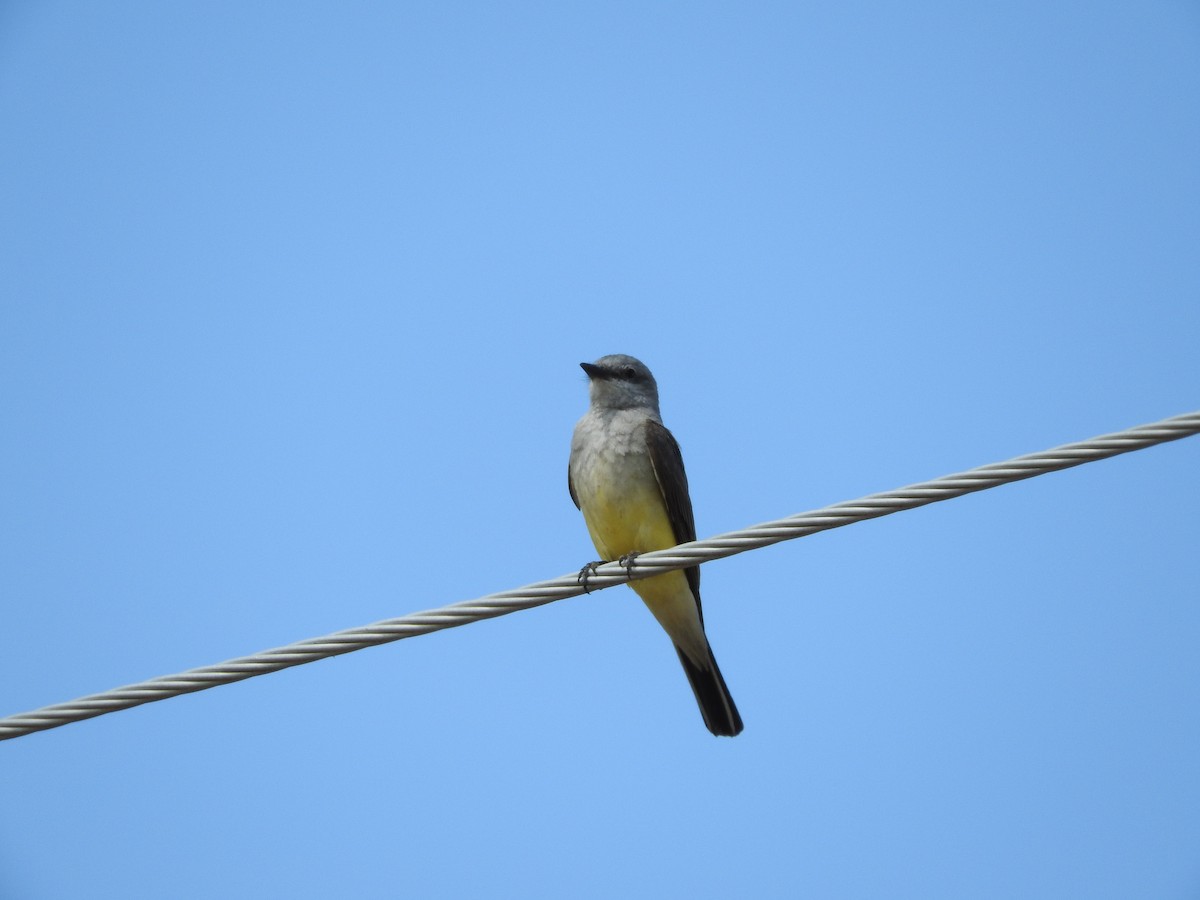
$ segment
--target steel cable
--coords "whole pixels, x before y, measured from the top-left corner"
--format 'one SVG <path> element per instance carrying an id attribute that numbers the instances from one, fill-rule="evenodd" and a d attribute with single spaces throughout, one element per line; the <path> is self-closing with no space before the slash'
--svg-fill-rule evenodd
<path id="1" fill-rule="evenodd" d="M 664 550 L 639 555 L 628 571 L 618 561 L 599 565 L 583 583 L 576 573 L 467 601 L 353 628 L 176 674 L 156 678 L 0 719 L 0 741 L 132 707 L 229 683 L 369 647 L 503 615 L 675 569 L 688 567 L 783 541 L 917 507 L 1200 433 L 1200 412 L 1194 412 L 1110 434 L 841 503 Z"/>

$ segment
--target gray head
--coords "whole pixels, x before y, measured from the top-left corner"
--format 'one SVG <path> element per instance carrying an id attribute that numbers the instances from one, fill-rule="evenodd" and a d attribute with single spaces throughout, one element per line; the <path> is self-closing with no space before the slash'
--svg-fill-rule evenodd
<path id="1" fill-rule="evenodd" d="M 590 396 L 593 406 L 611 409 L 647 408 L 657 413 L 659 406 L 657 385 L 649 369 L 636 358 L 621 354 L 603 356 L 594 363 L 580 363 L 581 367 L 587 373 L 590 384 Z"/>

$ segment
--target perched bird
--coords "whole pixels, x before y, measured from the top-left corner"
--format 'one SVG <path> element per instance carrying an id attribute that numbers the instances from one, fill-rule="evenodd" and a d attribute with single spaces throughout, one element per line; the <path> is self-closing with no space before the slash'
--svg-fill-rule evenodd
<path id="1" fill-rule="evenodd" d="M 630 566 L 637 553 L 668 548 L 696 538 L 692 507 L 681 453 L 675 439 L 661 421 L 657 384 L 649 369 L 640 361 L 628 355 L 607 355 L 593 363 L 580 363 L 589 378 L 590 408 L 574 429 L 569 466 L 569 489 L 573 500 L 582 513 L 595 547 L 605 561 L 620 560 Z M 699 566 L 634 581 L 630 583 L 672 640 L 696 698 L 706 726 L 716 736 L 735 736 L 743 730 L 743 723 L 714 658 L 704 630 L 699 589 Z"/>

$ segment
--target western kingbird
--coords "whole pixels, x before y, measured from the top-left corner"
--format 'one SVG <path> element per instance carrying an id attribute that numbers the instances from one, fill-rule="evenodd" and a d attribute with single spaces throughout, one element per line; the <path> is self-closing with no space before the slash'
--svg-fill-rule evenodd
<path id="1" fill-rule="evenodd" d="M 681 454 L 675 439 L 661 421 L 657 385 L 649 369 L 641 361 L 627 355 L 608 355 L 592 363 L 580 363 L 589 378 L 590 408 L 575 427 L 569 463 L 569 488 L 573 501 L 582 512 L 592 540 L 604 560 L 630 561 L 637 553 L 668 548 L 695 539 L 694 518 Z M 743 730 L 743 723 L 717 665 L 704 631 L 699 588 L 699 566 L 631 582 L 630 587 L 637 592 L 672 640 L 699 705 L 706 726 L 716 736 L 735 736 Z"/>

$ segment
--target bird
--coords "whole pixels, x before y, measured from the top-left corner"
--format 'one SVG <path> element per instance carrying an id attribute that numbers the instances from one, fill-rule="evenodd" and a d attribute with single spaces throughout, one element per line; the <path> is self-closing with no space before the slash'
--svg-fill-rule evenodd
<path id="1" fill-rule="evenodd" d="M 696 540 L 694 517 L 683 460 L 677 441 L 662 422 L 657 384 L 648 366 L 630 355 L 614 354 L 580 365 L 588 377 L 590 406 L 574 428 L 568 470 L 568 486 L 572 500 L 582 513 L 592 541 L 604 561 L 619 560 L 630 569 L 637 554 Z M 737 736 L 744 725 L 715 659 L 704 628 L 700 594 L 700 571 L 698 566 L 632 581 L 629 586 L 637 593 L 673 642 L 708 730 L 716 736 Z M 580 571 L 584 580 L 595 562 Z"/>

